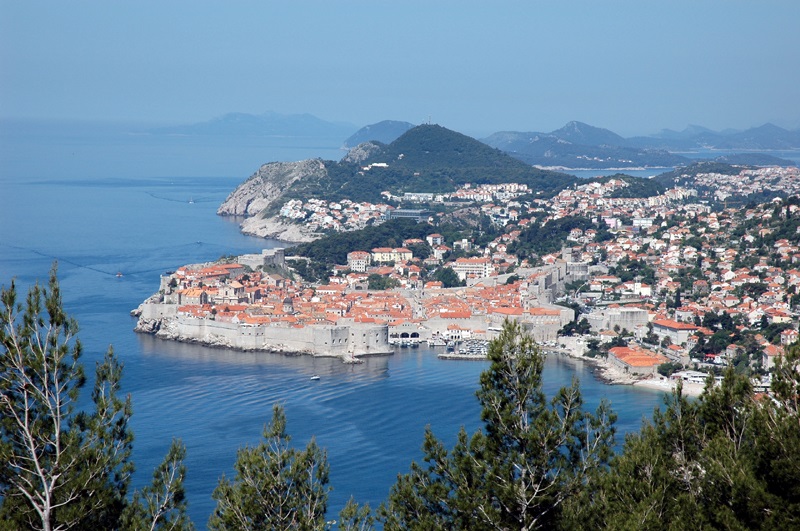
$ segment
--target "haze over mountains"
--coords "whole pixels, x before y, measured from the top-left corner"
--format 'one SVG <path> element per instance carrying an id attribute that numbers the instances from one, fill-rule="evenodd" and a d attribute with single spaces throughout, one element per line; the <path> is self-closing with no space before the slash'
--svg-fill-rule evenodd
<path id="1" fill-rule="evenodd" d="M 185 135 L 206 135 L 215 136 L 222 135 L 245 136 L 314 137 L 344 137 L 351 134 L 356 127 L 352 124 L 329 122 L 316 117 L 310 114 L 283 114 L 270 111 L 259 115 L 243 113 L 229 113 L 211 120 L 197 123 L 156 128 L 150 131 L 156 134 Z"/>
<path id="2" fill-rule="evenodd" d="M 268 161 L 295 161 L 317 157 L 338 161 L 347 149 L 372 139 L 387 146 L 415 125 L 404 121 L 386 120 L 360 128 L 354 124 L 330 122 L 309 114 L 285 114 L 269 112 L 262 114 L 232 113 L 202 122 L 169 126 L 140 123 L 110 123 L 68 120 L 0 120 L 0 139 L 7 149 L 4 157 L 0 157 L 0 167 L 10 175 L 23 171 L 46 176 L 57 166 L 59 176 L 118 175 L 241 175 Z M 767 165 L 788 165 L 793 163 L 778 157 L 797 160 L 800 147 L 800 131 L 791 131 L 769 124 L 742 131 L 715 131 L 699 126 L 690 126 L 682 131 L 664 130 L 653 135 L 625 138 L 609 130 L 579 122 L 571 122 L 552 132 L 498 132 L 480 140 L 485 144 L 498 149 L 529 165 L 558 169 L 623 170 L 683 166 L 701 157 L 734 164 Z M 50 160 L 40 156 L 43 152 L 50 153 Z M 104 146 L 101 152 L 89 146 Z"/>
<path id="3" fill-rule="evenodd" d="M 790 131 L 768 123 L 745 131 L 714 131 L 694 124 L 681 131 L 664 130 L 654 135 L 625 138 L 609 130 L 572 120 L 562 128 L 549 132 L 527 132 L 505 131 L 495 133 L 481 140 L 485 144 L 499 149 L 528 164 L 546 167 L 595 169 L 651 167 L 670 167 L 687 164 L 690 160 L 679 152 L 706 150 L 741 150 L 749 153 L 741 155 L 727 155 L 726 161 L 747 164 L 790 164 L 791 162 L 766 154 L 756 154 L 748 152 L 800 149 L 800 131 Z M 368 140 L 389 144 L 415 125 L 409 122 L 386 120 L 360 128 L 353 133 L 354 125 L 328 122 L 308 114 L 288 115 L 271 112 L 260 115 L 232 113 L 216 119 L 199 123 L 151 130 L 154 134 L 187 135 L 318 137 L 343 137 L 342 147 L 350 148 Z"/>
<path id="4" fill-rule="evenodd" d="M 800 131 L 789 131 L 770 124 L 740 132 L 716 132 L 696 126 L 691 126 L 681 132 L 665 131 L 651 137 L 636 137 L 627 139 L 608 130 L 573 121 L 550 133 L 532 132 L 498 132 L 482 140 L 486 143 L 532 164 L 553 167 L 598 169 L 603 168 L 663 167 L 686 164 L 689 159 L 675 152 L 710 150 L 733 150 L 754 151 L 788 150 L 800 148 Z M 737 157 L 741 164 L 784 164 L 788 162 L 771 156 L 747 153 Z"/>

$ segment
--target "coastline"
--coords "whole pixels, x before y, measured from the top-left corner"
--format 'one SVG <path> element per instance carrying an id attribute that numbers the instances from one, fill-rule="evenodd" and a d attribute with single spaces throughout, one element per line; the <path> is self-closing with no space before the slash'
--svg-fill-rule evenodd
<path id="1" fill-rule="evenodd" d="M 677 387 L 678 381 L 667 378 L 659 379 L 650 378 L 641 380 L 633 384 L 634 386 L 666 392 L 673 392 Z M 685 396 L 698 397 L 702 395 L 706 384 L 693 383 L 684 381 L 682 384 L 682 394 Z"/>
<path id="2" fill-rule="evenodd" d="M 588 364 L 592 369 L 593 376 L 600 381 L 609 385 L 629 385 L 668 393 L 674 391 L 677 387 L 678 381 L 660 376 L 656 378 L 650 375 L 642 377 L 634 376 L 623 372 L 602 358 L 592 358 L 576 355 L 569 350 L 561 349 L 545 349 L 546 354 L 554 353 L 575 364 L 584 363 Z M 683 395 L 697 397 L 703 393 L 704 384 L 683 382 Z"/>

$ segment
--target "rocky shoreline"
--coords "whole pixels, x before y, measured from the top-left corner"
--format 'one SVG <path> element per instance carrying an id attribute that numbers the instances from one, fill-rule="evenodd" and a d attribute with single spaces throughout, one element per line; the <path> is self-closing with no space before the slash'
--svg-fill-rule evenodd
<path id="1" fill-rule="evenodd" d="M 676 389 L 678 382 L 667 378 L 659 379 L 651 377 L 639 377 L 624 373 L 604 359 L 579 356 L 565 350 L 548 350 L 547 353 L 554 353 L 575 364 L 585 363 L 590 366 L 594 377 L 605 384 L 612 385 L 629 385 L 667 392 L 671 392 Z M 698 384 L 683 382 L 683 394 L 689 396 L 700 396 L 704 389 L 704 384 Z"/>
<path id="2" fill-rule="evenodd" d="M 244 234 L 267 238 L 272 238 L 287 242 L 298 243 L 312 241 L 320 236 L 307 230 L 299 224 L 281 222 L 277 216 L 263 217 L 263 213 L 281 203 L 285 193 L 296 182 L 303 179 L 320 179 L 328 174 L 324 163 L 320 158 L 296 162 L 274 162 L 262 165 L 251 177 L 236 187 L 217 210 L 217 214 L 223 216 L 243 216 L 247 218 L 239 225 Z"/>

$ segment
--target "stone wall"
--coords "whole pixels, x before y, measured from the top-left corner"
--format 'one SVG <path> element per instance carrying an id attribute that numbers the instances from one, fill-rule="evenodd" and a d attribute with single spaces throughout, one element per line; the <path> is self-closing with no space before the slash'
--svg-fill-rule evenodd
<path id="1" fill-rule="evenodd" d="M 147 303 L 139 306 L 139 321 L 135 330 L 140 332 L 153 333 L 159 338 L 198 343 L 241 350 L 258 350 L 308 354 L 318 356 L 352 357 L 374 354 L 386 354 L 394 352 L 388 341 L 388 327 L 384 325 L 353 323 L 346 325 L 312 325 L 300 327 L 273 325 L 249 325 L 178 315 L 176 305 Z"/>

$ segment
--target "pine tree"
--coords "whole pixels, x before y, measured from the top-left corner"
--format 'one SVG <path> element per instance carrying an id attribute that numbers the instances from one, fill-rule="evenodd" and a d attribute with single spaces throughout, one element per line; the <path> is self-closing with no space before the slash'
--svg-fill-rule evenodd
<path id="1" fill-rule="evenodd" d="M 122 368 L 111 348 L 97 366 L 92 395 L 93 411 L 81 411 L 76 408 L 79 392 L 86 380 L 79 360 L 82 350 L 81 344 L 75 337 L 78 324 L 64 313 L 55 265 L 51 272 L 48 289 L 36 285 L 31 289 L 24 305 L 18 303 L 14 282 L 8 290 L 3 287 L 0 314 L 0 477 L 0 519 L 11 528 L 20 529 L 33 528 L 48 531 L 74 528 L 87 529 L 104 529 L 116 527 L 125 499 L 132 467 L 129 461 L 132 437 L 127 425 L 132 408 L 129 399 L 117 396 Z"/>
<path id="2" fill-rule="evenodd" d="M 192 531 L 194 527 L 186 513 L 187 505 L 183 483 L 186 472 L 186 468 L 183 462 L 186 455 L 186 447 L 178 440 L 173 440 L 164 460 L 154 471 L 152 484 L 134 493 L 131 503 L 127 506 L 122 516 L 122 528 L 129 530 L 181 530 Z"/>
<path id="3" fill-rule="evenodd" d="M 610 459 L 614 433 L 613 424 L 615 418 L 604 401 L 594 414 L 585 413 L 577 381 L 548 401 L 542 390 L 543 354 L 530 335 L 524 332 L 518 323 L 507 321 L 500 336 L 489 345 L 490 368 L 482 374 L 478 394 L 485 428 L 470 437 L 461 429 L 457 442 L 450 452 L 427 430 L 423 447 L 425 465 L 412 464 L 410 473 L 399 477 L 380 513 L 386 529 L 530 529 L 553 528 L 558 524 L 564 501 L 591 487 L 598 471 Z"/>
<path id="4" fill-rule="evenodd" d="M 583 519 L 572 522 L 598 529 L 800 529 L 800 423 L 796 407 L 800 377 L 797 371 L 800 355 L 796 345 L 778 367 L 773 378 L 773 397 L 760 397 L 755 394 L 749 380 L 729 367 L 720 386 L 709 380 L 704 393 L 699 399 L 691 400 L 683 396 L 680 388 L 668 398 L 663 411 L 656 410 L 652 421 L 645 424 L 640 432 L 628 436 L 622 453 L 614 458 L 598 492 L 590 499 L 583 499 Z"/>
<path id="5" fill-rule="evenodd" d="M 182 500 L 183 451 L 171 451 L 159 477 L 170 476 L 167 481 L 156 482 L 128 501 L 126 497 L 133 468 L 130 458 L 133 436 L 128 426 L 131 413 L 131 400 L 118 395 L 123 368 L 110 347 L 96 367 L 90 406 L 85 409 L 78 408 L 79 393 L 86 381 L 81 362 L 82 346 L 76 336 L 78 324 L 64 312 L 54 264 L 47 289 L 36 285 L 30 290 L 24 304 L 18 302 L 15 283 L 0 293 L 0 529 L 57 531 L 71 529 L 191 529 Z M 148 499 L 158 488 L 168 501 L 165 512 L 151 515 L 146 528 L 130 520 L 122 514 L 150 514 L 142 499 Z M 178 471 L 180 478 L 171 474 Z"/>
<path id="6" fill-rule="evenodd" d="M 246 447 L 239 450 L 234 466 L 236 474 L 233 482 L 222 476 L 212 496 L 218 502 L 207 526 L 212 530 L 243 530 L 282 529 L 315 530 L 326 528 L 325 516 L 329 491 L 328 482 L 329 468 L 325 451 L 319 448 L 313 438 L 304 450 L 293 449 L 289 444 L 291 439 L 286 430 L 286 418 L 283 408 L 276 404 L 273 408 L 273 417 L 269 425 L 265 427 L 262 441 L 254 447 Z"/>
<path id="7" fill-rule="evenodd" d="M 351 496 L 344 508 L 340 511 L 339 516 L 338 529 L 342 531 L 370 531 L 374 530 L 375 518 L 368 503 L 360 506 Z"/>

